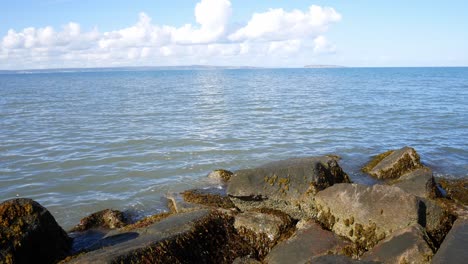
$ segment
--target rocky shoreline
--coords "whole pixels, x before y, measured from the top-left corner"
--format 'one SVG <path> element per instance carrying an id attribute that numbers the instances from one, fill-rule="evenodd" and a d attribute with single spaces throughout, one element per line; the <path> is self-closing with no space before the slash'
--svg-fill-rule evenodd
<path id="1" fill-rule="evenodd" d="M 21 198 L 5 201 L 0 204 L 0 263 L 290 263 L 464 263 L 468 257 L 465 248 L 468 242 L 468 179 L 435 179 L 430 168 L 423 165 L 418 154 L 413 148 L 406 147 L 379 154 L 363 167 L 363 171 L 380 180 L 379 184 L 369 186 L 353 183 L 339 165 L 339 157 L 333 156 L 298 158 L 270 163 L 256 168 L 236 171 L 217 170 L 207 175 L 225 185 L 224 191 L 194 190 L 168 195 L 168 212 L 151 216 L 131 224 L 121 211 L 107 209 L 87 216 L 69 232 L 65 232 L 46 209 L 33 200 Z"/>

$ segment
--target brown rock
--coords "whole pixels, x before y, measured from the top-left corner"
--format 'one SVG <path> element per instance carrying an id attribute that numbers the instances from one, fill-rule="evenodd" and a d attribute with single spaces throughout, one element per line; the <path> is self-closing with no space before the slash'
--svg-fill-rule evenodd
<path id="1" fill-rule="evenodd" d="M 264 209 L 262 210 L 243 212 L 235 216 L 234 227 L 245 240 L 256 249 L 258 253 L 256 257 L 259 258 L 263 258 L 282 236 L 287 233 L 290 234 L 288 229 L 292 229 L 292 220 L 288 215 L 279 211 L 268 209 Z"/>
<path id="2" fill-rule="evenodd" d="M 188 190 L 181 193 L 182 197 L 183 197 L 184 201 L 191 203 L 199 204 L 212 207 L 228 209 L 235 208 L 235 206 L 228 196 L 219 194 L 209 190 L 192 189 L 194 190 Z"/>
<path id="3" fill-rule="evenodd" d="M 204 210 L 190 212 L 172 215 L 148 226 L 129 230 L 124 230 L 120 233 L 114 231 L 96 245 L 96 250 L 78 255 L 68 262 L 72 263 L 180 263 L 232 263 L 235 258 L 254 254 L 254 250 L 239 236 L 233 226 L 233 217 L 216 211 Z"/>
<path id="4" fill-rule="evenodd" d="M 221 169 L 217 169 L 208 174 L 208 176 L 206 177 L 213 179 L 218 180 L 223 183 L 225 183 L 229 182 L 230 179 L 233 174 L 232 172 L 227 170 Z"/>
<path id="5" fill-rule="evenodd" d="M 82 231 L 88 230 L 92 228 L 98 228 L 113 229 L 122 227 L 126 225 L 126 220 L 123 213 L 117 210 L 105 209 L 92 214 L 80 220 L 80 223 L 71 229 L 71 232 Z"/>
<path id="6" fill-rule="evenodd" d="M 322 190 L 336 183 L 345 182 L 350 182 L 348 175 L 344 172 L 338 164 L 336 158 L 324 156 L 325 157 L 300 158 L 292 159 L 270 163 L 254 169 L 236 171 L 229 182 L 227 192 L 237 207 L 244 211 L 254 208 L 269 208 L 283 211 L 295 218 L 306 218 L 311 216 L 312 205 L 311 201 L 314 195 L 317 191 Z"/>
<path id="7" fill-rule="evenodd" d="M 305 263 L 313 257 L 325 254 L 329 252 L 339 252 L 346 246 L 351 244 L 329 231 L 325 230 L 319 225 L 312 221 L 309 221 L 306 226 L 300 229 L 290 238 L 277 244 L 265 258 L 265 262 L 270 264 L 279 263 L 283 263 L 287 264 L 292 263 Z"/>
<path id="8" fill-rule="evenodd" d="M 468 178 L 456 179 L 455 179 L 438 178 L 438 181 L 441 186 L 447 193 L 448 198 L 449 198 L 464 206 L 468 206 Z"/>
<path id="9" fill-rule="evenodd" d="M 49 211 L 36 202 L 30 199 L 11 199 L 0 204 L 0 263 L 52 263 L 66 256 L 71 248 L 71 240 L 63 229 L 57 223 Z"/>
<path id="10" fill-rule="evenodd" d="M 415 225 L 393 233 L 392 235 L 379 243 L 369 251 L 365 253 L 362 258 L 364 260 L 379 261 L 385 263 L 412 263 L 417 264 L 428 263 L 431 259 L 433 255 L 433 251 L 427 242 L 429 239 L 423 228 L 419 225 Z"/>
<path id="11" fill-rule="evenodd" d="M 393 179 L 398 178 L 402 175 L 413 170 L 423 167 L 420 161 L 420 157 L 414 149 L 410 147 L 405 147 L 399 150 L 389 151 L 378 155 L 371 160 L 362 170 L 370 175 L 380 179 Z"/>

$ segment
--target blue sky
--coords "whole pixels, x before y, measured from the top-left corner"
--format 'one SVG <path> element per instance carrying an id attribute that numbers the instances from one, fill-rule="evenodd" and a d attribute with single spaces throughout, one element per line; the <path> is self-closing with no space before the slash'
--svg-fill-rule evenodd
<path id="1" fill-rule="evenodd" d="M 294 1 L 264 0 L 251 1 L 243 0 L 175 0 L 170 1 L 142 0 L 131 1 L 51 0 L 17 0 L 13 1 L 2 1 L 0 11 L 0 69 L 161 65 L 209 64 L 222 65 L 242 65 L 276 67 L 301 67 L 306 64 L 336 64 L 350 66 L 468 66 L 468 1 L 314 1 L 298 0 Z"/>

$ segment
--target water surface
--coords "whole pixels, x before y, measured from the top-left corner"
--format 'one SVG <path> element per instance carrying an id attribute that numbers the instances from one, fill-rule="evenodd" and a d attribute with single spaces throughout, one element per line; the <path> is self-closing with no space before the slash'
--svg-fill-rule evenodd
<path id="1" fill-rule="evenodd" d="M 48 208 L 63 227 L 69 228 L 86 214 L 105 208 L 136 211 L 143 215 L 165 210 L 164 194 L 207 185 L 205 175 L 215 168 L 238 169 L 256 166 L 270 161 L 294 157 L 335 153 L 342 156 L 341 164 L 355 182 L 372 183 L 370 179 L 359 173 L 359 169 L 371 156 L 389 149 L 410 145 L 416 148 L 425 164 L 431 167 L 437 175 L 468 177 L 468 68 L 346 68 L 342 69 L 293 69 L 148 71 L 43 73 L 29 74 L 0 74 L 0 201 L 15 197 L 31 197 Z"/>

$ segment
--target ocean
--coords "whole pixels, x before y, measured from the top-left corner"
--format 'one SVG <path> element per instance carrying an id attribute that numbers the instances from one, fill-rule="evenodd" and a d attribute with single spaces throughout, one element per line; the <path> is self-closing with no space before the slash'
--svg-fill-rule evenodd
<path id="1" fill-rule="evenodd" d="M 372 185 L 376 181 L 360 173 L 360 167 L 374 155 L 390 149 L 412 146 L 418 151 L 424 164 L 432 168 L 436 176 L 453 177 L 468 177 L 468 68 L 337 68 L 333 69 L 238 69 L 87 71 L 13 72 L 0 74 L 0 201 L 18 197 L 32 198 L 48 208 L 63 228 L 70 228 L 87 214 L 106 208 L 118 209 L 139 217 L 166 210 L 164 196 L 190 188 L 203 188 L 211 183 L 204 177 L 212 170 L 220 168 L 232 170 L 254 167 L 274 160 L 336 153 L 342 157 L 340 164 L 355 182 Z"/>

